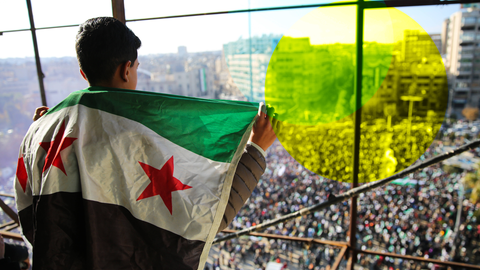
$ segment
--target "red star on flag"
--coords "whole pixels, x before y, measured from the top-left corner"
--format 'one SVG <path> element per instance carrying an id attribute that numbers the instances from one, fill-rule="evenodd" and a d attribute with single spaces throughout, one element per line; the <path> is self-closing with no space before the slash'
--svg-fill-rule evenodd
<path id="1" fill-rule="evenodd" d="M 60 153 L 60 152 L 71 145 L 77 138 L 64 137 L 65 127 L 65 120 L 61 125 L 60 129 L 56 136 L 54 140 L 50 142 L 41 142 L 40 145 L 47 153 L 44 166 L 42 172 L 44 172 L 53 165 L 58 168 L 67 176 Z"/>
<path id="2" fill-rule="evenodd" d="M 28 178 L 25 165 L 24 162 L 23 156 L 18 159 L 16 175 L 19 182 L 24 192 L 26 191 L 26 186 Z"/>
<path id="3" fill-rule="evenodd" d="M 172 156 L 164 165 L 160 170 L 139 161 L 139 163 L 149 178 L 151 182 L 137 199 L 137 201 L 154 196 L 159 195 L 172 215 L 172 191 L 185 190 L 193 187 L 184 184 L 179 180 L 173 176 L 174 168 L 174 160 Z"/>

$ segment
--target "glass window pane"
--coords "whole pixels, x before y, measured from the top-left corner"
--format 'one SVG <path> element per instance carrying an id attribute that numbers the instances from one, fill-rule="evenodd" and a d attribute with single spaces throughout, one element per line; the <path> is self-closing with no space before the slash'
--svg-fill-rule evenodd
<path id="1" fill-rule="evenodd" d="M 475 32 L 464 32 L 460 37 L 461 40 L 464 41 L 473 41 L 475 38 Z"/>
<path id="2" fill-rule="evenodd" d="M 251 0 L 250 4 L 252 9 L 253 8 L 262 8 L 275 7 L 290 6 L 305 5 L 326 4 L 332 3 L 347 2 L 356 2 L 356 0 L 343 0 L 339 1 L 317 0 L 265 0 Z"/>
<path id="3" fill-rule="evenodd" d="M 385 178 L 408 167 L 423 155 L 433 141 L 441 126 L 447 107 L 448 97 L 447 78 L 444 64 L 437 45 L 429 34 L 409 16 L 395 8 L 366 10 L 365 15 L 365 23 L 363 53 L 362 100 L 362 144 L 363 159 L 360 172 L 366 182 L 373 181 Z"/>
<path id="4" fill-rule="evenodd" d="M 417 164 L 466 143 L 477 134 L 478 123 L 458 121 L 466 105 L 477 107 L 480 96 L 477 90 L 474 67 L 474 35 L 462 32 L 461 18 L 465 15 L 457 6 L 454 10 L 449 6 L 412 7 L 393 9 L 374 9 L 365 11 L 365 37 L 363 56 L 362 93 L 374 93 L 362 109 L 362 131 L 360 171 L 373 179 L 381 179 L 393 171 L 397 172 L 412 164 Z M 448 161 L 442 164 L 452 162 L 453 167 L 437 164 L 411 174 L 384 187 L 359 196 L 360 211 L 358 215 L 358 248 L 375 250 L 442 260 L 448 260 L 452 250 L 448 244 L 435 245 L 438 243 L 451 243 L 455 227 L 455 216 L 447 212 L 437 211 L 433 205 L 441 205 L 445 209 L 457 209 L 459 200 L 463 205 L 462 217 L 474 205 L 474 201 L 459 199 L 463 191 L 460 179 L 455 176 L 461 168 L 472 161 Z M 369 258 L 361 255 L 361 265 L 379 265 L 386 263 L 394 268 L 407 269 L 416 267 L 420 264 L 384 257 Z M 473 242 L 460 233 L 462 239 L 456 239 L 461 245 L 456 247 L 460 258 L 466 258 L 464 251 L 478 248 L 478 243 Z M 475 218 L 467 219 L 464 227 L 474 228 L 478 223 Z M 377 155 L 380 162 L 370 161 L 366 157 Z M 447 72 L 458 76 L 447 81 Z M 469 38 L 471 46 L 460 45 Z M 382 37 L 385 41 L 374 40 Z M 470 235 L 476 234 L 472 229 Z M 446 19 L 455 22 L 451 24 Z"/>
<path id="5" fill-rule="evenodd" d="M 75 37 L 79 27 L 68 27 L 68 28 L 37 30 L 37 36 L 38 44 L 44 78 L 44 83 L 47 102 L 48 107 L 54 106 L 74 91 L 83 89 L 88 87 L 88 83 L 84 80 L 79 71 L 78 62 L 76 58 L 75 43 Z"/>
<path id="6" fill-rule="evenodd" d="M 420 25 L 426 32 L 430 34 L 441 33 L 444 20 L 447 19 L 455 13 L 460 11 L 460 5 L 456 4 L 452 4 L 448 5 L 429 6 L 407 7 L 402 7 L 396 8 L 401 11 L 407 15 Z"/>
<path id="7" fill-rule="evenodd" d="M 34 53 L 32 40 L 32 36 L 30 31 L 24 31 L 20 32 L 13 32 L 5 33 L 0 36 L 0 59 L 11 58 L 15 58 L 34 57 Z"/>
<path id="8" fill-rule="evenodd" d="M 10 1 L 2 0 L 0 3 L 0 31 L 4 30 L 8 30 L 25 29 L 30 28 L 30 25 L 28 16 L 28 12 L 26 4 L 26 1 Z"/>
<path id="9" fill-rule="evenodd" d="M 480 8 L 480 3 L 468 3 L 466 4 L 461 4 L 461 8 Z"/>
<path id="10" fill-rule="evenodd" d="M 90 18 L 102 16 L 112 16 L 112 12 L 111 1 L 84 0 L 80 2 L 76 1 L 48 0 L 32 0 L 32 7 L 36 28 L 44 27 L 76 24 L 80 24 Z"/>
<path id="11" fill-rule="evenodd" d="M 264 94 L 265 90 L 265 81 L 268 65 L 274 49 L 284 33 L 299 19 L 314 9 L 309 8 L 307 9 L 284 10 L 274 11 L 254 12 L 249 15 L 251 19 L 249 36 L 243 37 L 224 45 L 224 53 L 226 62 L 233 80 L 236 85 L 242 93 L 249 100 L 259 102 L 265 100 Z"/>
<path id="12" fill-rule="evenodd" d="M 251 12 L 251 35 L 254 36 L 271 35 L 269 34 L 281 35 L 285 34 L 292 26 L 304 16 L 317 8 L 298 8 L 300 9 L 282 10 L 278 10 L 255 12 Z"/>
<path id="13" fill-rule="evenodd" d="M 211 12 L 227 11 L 231 10 L 248 9 L 248 1 L 235 1 L 213 0 L 200 1 L 192 0 L 188 0 L 172 1 L 167 3 L 165 2 L 153 0 L 125 0 L 125 13 L 127 20 L 134 19 L 175 15 L 191 14 Z"/>
<path id="14" fill-rule="evenodd" d="M 353 134 L 353 123 L 351 115 L 354 111 L 351 101 L 354 94 L 356 26 L 356 6 L 341 6 L 339 7 L 324 7 L 313 9 L 292 23 L 276 46 L 269 63 L 265 81 L 265 102 L 274 106 L 279 120 L 283 121 L 282 133 L 278 135 L 280 141 L 287 151 L 301 164 L 311 171 L 329 179 L 345 182 L 351 181 L 351 177 Z"/>
<path id="15" fill-rule="evenodd" d="M 15 174 L 18 158 L 19 148 L 24 136 L 32 121 L 32 116 L 36 107 L 41 106 L 41 102 L 35 61 L 33 57 L 33 47 L 30 32 L 17 32 L 13 33 L 6 33 L 0 37 L 0 43 L 2 47 L 0 51 L 0 147 L 1 151 L 0 160 L 0 193 L 14 194 L 13 183 L 13 179 Z M 5 218 L 3 211 L 0 211 L 0 225 L 4 221 L 11 221 L 8 217 Z M 13 206 L 13 200 L 8 200 L 10 206 Z M 4 52 L 8 50 L 9 54 Z"/>
<path id="16" fill-rule="evenodd" d="M 230 14 L 226 15 L 214 15 L 208 16 L 135 22 L 130 22 L 126 24 L 142 41 L 142 46 L 139 50 L 139 56 L 140 68 L 137 89 L 142 90 L 211 98 L 219 98 L 223 92 L 229 96 L 233 95 L 235 86 L 231 80 L 223 59 L 222 53 L 223 45 L 240 38 L 248 36 L 248 14 Z M 206 29 L 216 29 L 216 31 L 206 31 Z"/>
<path id="17" fill-rule="evenodd" d="M 466 17 L 462 18 L 462 25 L 469 25 L 476 24 L 477 20 L 477 18 L 475 17 Z"/>
<path id="18" fill-rule="evenodd" d="M 435 2 L 439 4 L 437 5 L 443 5 L 447 6 L 446 2 L 453 1 L 458 2 L 455 0 L 431 0 L 430 3 L 434 4 Z M 376 2 L 380 1 L 384 2 L 393 1 L 391 0 L 363 0 L 366 2 Z M 465 6 L 465 9 L 468 5 L 472 5 L 470 4 L 462 4 L 462 6 Z M 448 4 L 451 5 L 456 5 L 460 7 L 460 5 L 458 4 Z M 413 3 L 411 5 L 413 6 L 417 3 Z M 478 4 L 473 4 L 476 5 L 478 6 Z M 430 6 L 433 7 L 433 5 Z M 420 7 L 422 6 L 417 6 Z M 396 0 L 392 0 L 394 1 Z M 424 5 L 423 7 L 425 7 Z"/>
<path id="19" fill-rule="evenodd" d="M 175 15 L 191 14 L 211 12 L 231 11 L 235 10 L 276 7 L 320 4 L 331 3 L 331 1 L 325 0 L 284 0 L 280 1 L 276 0 L 249 0 L 233 1 L 211 0 L 205 1 L 185 0 L 173 2 L 166 4 L 165 3 L 153 0 L 125 0 L 126 16 L 127 19 L 135 19 L 153 17 L 157 17 Z M 353 2 L 357 0 L 347 1 L 349 2 Z"/>

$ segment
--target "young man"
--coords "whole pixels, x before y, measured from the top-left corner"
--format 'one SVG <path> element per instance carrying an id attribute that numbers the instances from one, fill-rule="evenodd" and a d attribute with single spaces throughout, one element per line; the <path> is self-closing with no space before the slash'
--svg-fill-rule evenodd
<path id="1" fill-rule="evenodd" d="M 158 108 L 155 112 L 167 113 L 169 100 L 156 102 L 154 93 L 150 104 L 134 99 L 135 97 L 150 98 L 149 94 L 132 92 L 136 88 L 138 63 L 137 52 L 141 42 L 130 29 L 114 18 L 102 17 L 88 20 L 80 26 L 76 42 L 77 57 L 82 75 L 91 87 L 72 95 L 46 113 L 47 107 L 38 108 L 33 118 L 37 121 L 30 129 L 22 144 L 16 178 L 17 207 L 24 235 L 33 246 L 34 267 L 41 269 L 193 269 L 199 268 L 200 254 L 205 260 L 204 243 L 199 235 L 226 228 L 252 192 L 265 167 L 265 151 L 276 138 L 273 128 L 277 123 L 260 110 L 243 154 L 236 149 L 231 153 L 239 153 L 225 159 L 239 160 L 236 169 L 219 161 L 223 157 L 211 149 L 232 145 L 228 138 L 218 137 L 219 142 L 210 142 L 216 134 L 216 130 L 203 139 L 197 138 L 210 131 L 202 125 L 206 118 L 185 113 L 185 122 L 173 123 L 166 117 L 160 125 L 150 118 L 143 124 L 174 140 L 180 140 L 175 133 L 168 135 L 168 130 L 181 126 L 181 130 L 198 134 L 182 142 L 189 151 L 182 149 L 158 136 L 145 134 L 151 131 L 130 120 L 143 121 L 138 111 L 150 113 L 146 106 Z M 196 188 L 207 191 L 185 199 L 181 211 L 172 208 L 172 191 L 190 192 L 194 184 L 184 184 L 201 173 L 207 178 L 216 176 L 222 169 L 233 178 L 223 218 L 213 222 L 218 228 L 210 228 L 210 208 L 204 206 L 219 195 L 210 196 L 218 187 L 210 187 L 209 181 Z M 170 230 L 157 229 L 158 216 L 141 209 L 153 209 L 153 213 L 165 213 L 161 219 L 169 220 Z M 211 159 L 199 166 L 188 162 L 204 158 L 195 154 L 210 155 Z M 166 161 L 161 169 L 149 164 L 153 158 Z M 142 184 L 141 173 L 147 174 L 152 184 Z M 49 134 L 51 141 L 36 138 L 37 133 Z M 234 131 L 236 123 L 231 127 L 226 123 L 212 123 Z M 186 107 L 193 99 L 185 98 L 182 104 L 170 105 Z M 179 212 L 194 216 L 194 220 L 181 218 Z M 104 218 L 106 223 L 101 225 L 91 221 Z M 188 237 L 173 233 L 182 229 Z M 148 203 L 150 208 L 142 208 L 135 205 Z M 241 110 L 250 110 L 246 104 L 240 104 Z M 155 185 L 155 177 L 164 182 Z M 188 172 L 178 173 L 179 166 Z M 116 115 L 124 116 L 120 123 Z M 91 202 L 91 196 L 100 202 Z M 135 164 L 129 165 L 132 156 Z M 164 187 L 171 189 L 165 194 Z M 152 203 L 155 196 L 158 202 Z"/>

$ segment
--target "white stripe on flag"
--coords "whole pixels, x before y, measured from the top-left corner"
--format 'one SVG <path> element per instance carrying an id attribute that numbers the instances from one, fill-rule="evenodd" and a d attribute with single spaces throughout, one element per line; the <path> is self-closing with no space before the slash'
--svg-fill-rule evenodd
<path id="1" fill-rule="evenodd" d="M 66 122 L 65 137 L 78 138 L 71 147 L 62 150 L 61 155 L 67 176 L 59 169 L 53 166 L 45 172 L 43 180 L 39 179 L 32 185 L 33 195 L 45 195 L 62 191 L 71 192 L 80 191 L 76 177 L 77 159 L 81 184 L 81 190 L 85 199 L 99 202 L 119 205 L 128 209 L 135 217 L 180 235 L 188 239 L 206 241 L 208 234 L 212 229 L 215 214 L 219 205 L 221 193 L 231 188 L 222 186 L 228 171 L 232 171 L 230 163 L 216 162 L 198 155 L 167 140 L 140 123 L 112 114 L 80 105 L 76 105 L 45 116 L 36 123 L 39 128 L 34 138 L 39 138 L 38 132 L 48 133 L 50 140 L 58 131 L 58 126 L 54 131 L 47 131 L 55 122 Z M 147 164 L 160 170 L 173 155 L 174 159 L 174 177 L 192 188 L 172 192 L 172 215 L 159 195 L 137 201 L 137 199 L 151 182 L 139 162 Z M 35 157 L 38 165 L 33 175 L 38 177 L 42 171 L 46 152 L 40 147 L 30 149 L 37 149 L 37 153 L 32 153 Z M 179 134 L 179 136 L 188 136 L 188 134 Z M 31 142 L 37 145 L 41 142 Z M 36 130 L 31 128 L 29 132 Z M 228 200 L 228 194 L 224 196 Z"/>

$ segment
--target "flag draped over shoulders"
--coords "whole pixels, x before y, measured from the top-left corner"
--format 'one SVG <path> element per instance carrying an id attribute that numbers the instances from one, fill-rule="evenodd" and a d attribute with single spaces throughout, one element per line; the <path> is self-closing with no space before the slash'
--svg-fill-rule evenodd
<path id="1" fill-rule="evenodd" d="M 24 235 L 33 246 L 33 269 L 197 269 L 203 266 L 227 204 L 235 170 L 249 136 L 259 104 L 235 101 L 210 100 L 112 88 L 90 87 L 73 93 L 31 125 L 21 145 L 15 182 L 17 207 Z"/>

